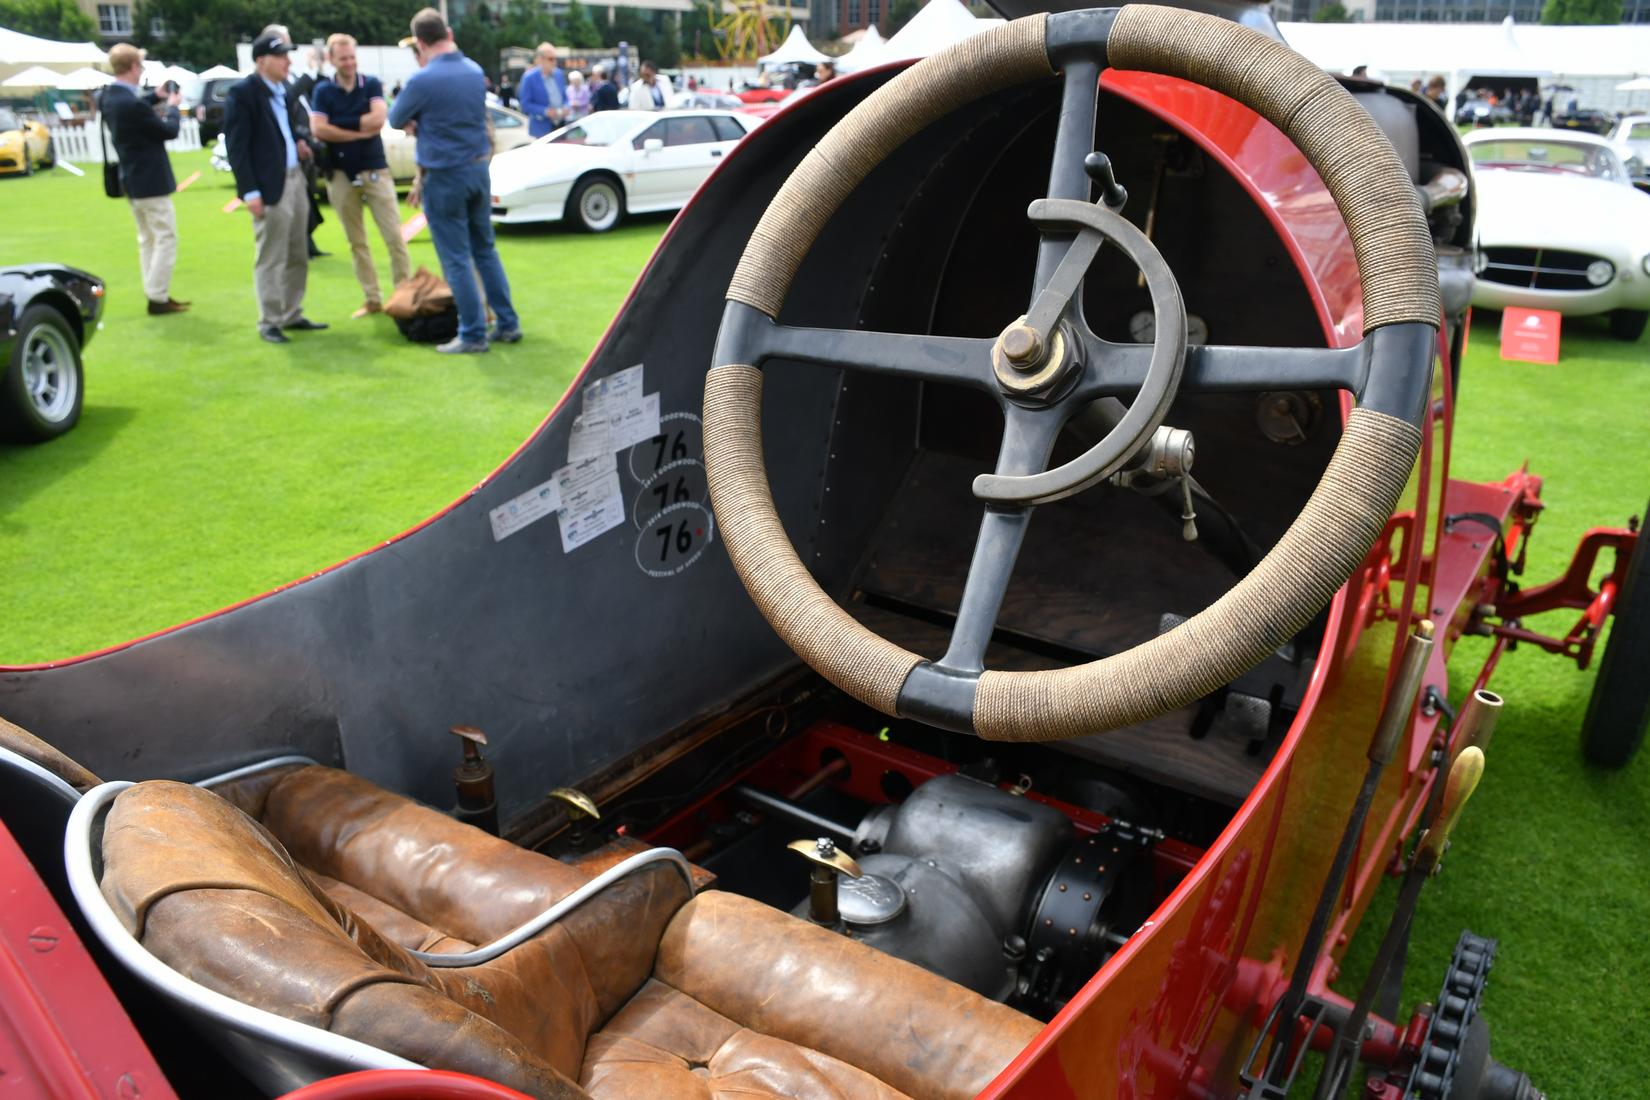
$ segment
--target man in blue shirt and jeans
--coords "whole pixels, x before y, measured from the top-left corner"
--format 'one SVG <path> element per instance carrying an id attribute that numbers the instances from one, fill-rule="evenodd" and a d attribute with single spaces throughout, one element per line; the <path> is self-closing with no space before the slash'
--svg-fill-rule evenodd
<path id="1" fill-rule="evenodd" d="M 445 20 L 436 9 L 424 8 L 412 19 L 411 30 L 422 69 L 409 78 L 390 110 L 389 125 L 416 133 L 416 160 L 422 171 L 422 197 L 427 223 L 460 316 L 458 336 L 436 349 L 445 353 L 487 352 L 490 340 L 509 344 L 521 340 L 520 322 L 511 302 L 509 285 L 494 243 L 488 163 L 491 153 L 485 105 L 485 79 L 481 68 L 458 51 Z M 472 267 L 479 277 L 498 324 L 490 335 Z"/>

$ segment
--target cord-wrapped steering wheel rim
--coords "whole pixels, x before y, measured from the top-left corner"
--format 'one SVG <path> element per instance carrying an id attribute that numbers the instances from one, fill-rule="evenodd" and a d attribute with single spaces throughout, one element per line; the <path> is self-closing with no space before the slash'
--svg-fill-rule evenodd
<path id="1" fill-rule="evenodd" d="M 1230 96 L 1264 116 L 1296 144 L 1325 183 L 1348 226 L 1362 280 L 1365 332 L 1372 350 L 1371 384 L 1351 416 L 1321 481 L 1295 522 L 1253 571 L 1209 607 L 1166 634 L 1112 657 L 1049 672 L 986 672 L 960 689 L 971 693 L 966 726 L 990 740 L 1048 740 L 1081 736 L 1155 717 L 1206 695 L 1252 667 L 1303 628 L 1335 594 L 1366 555 L 1400 496 L 1418 453 L 1427 374 L 1412 361 L 1429 355 L 1441 308 L 1431 235 L 1406 173 L 1383 133 L 1339 83 L 1279 42 L 1227 20 L 1173 8 L 1133 4 L 1124 8 L 1035 15 L 975 36 L 911 67 L 860 103 L 805 157 L 765 211 L 741 259 L 726 296 L 776 319 L 802 260 L 846 196 L 893 150 L 944 114 L 993 92 L 1050 76 L 1071 57 L 1189 79 Z M 928 717 L 913 683 L 934 681 L 927 661 L 861 626 L 822 590 L 798 557 L 777 517 L 761 456 L 761 371 L 736 361 L 713 366 L 706 379 L 704 441 L 711 494 L 731 560 L 761 613 L 801 658 L 848 694 L 888 714 Z M 1411 367 L 1376 378 L 1384 362 Z"/>

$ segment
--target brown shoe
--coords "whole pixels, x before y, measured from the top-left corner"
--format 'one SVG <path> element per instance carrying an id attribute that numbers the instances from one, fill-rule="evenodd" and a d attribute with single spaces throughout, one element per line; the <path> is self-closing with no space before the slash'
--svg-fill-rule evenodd
<path id="1" fill-rule="evenodd" d="M 185 312 L 188 308 L 188 304 L 169 300 L 162 302 L 149 301 L 146 309 L 150 315 L 158 315 Z"/>
<path id="2" fill-rule="evenodd" d="M 193 304 L 191 301 L 185 300 L 179 300 L 168 297 L 168 303 L 174 306 L 182 307 L 186 309 Z"/>
<path id="3" fill-rule="evenodd" d="M 359 319 L 374 314 L 383 313 L 383 308 L 381 303 L 372 301 L 368 301 L 351 314 L 352 319 Z"/>

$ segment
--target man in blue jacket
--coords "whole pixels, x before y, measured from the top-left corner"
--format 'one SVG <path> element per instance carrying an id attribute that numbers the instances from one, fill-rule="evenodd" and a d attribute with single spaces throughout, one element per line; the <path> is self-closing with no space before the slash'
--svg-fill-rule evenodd
<path id="1" fill-rule="evenodd" d="M 518 93 L 521 111 L 529 116 L 529 134 L 535 138 L 541 137 L 564 124 L 567 118 L 566 74 L 557 67 L 557 53 L 553 44 L 545 41 L 536 48 L 534 59 L 536 65 L 524 74 Z"/>
<path id="2" fill-rule="evenodd" d="M 173 92 L 152 107 L 140 99 L 137 90 L 142 71 L 143 50 L 122 42 L 109 50 L 108 61 L 116 79 L 101 94 L 99 107 L 112 132 L 112 140 L 118 156 L 121 184 L 130 204 L 137 227 L 143 285 L 150 315 L 183 312 L 189 304 L 170 298 L 169 286 L 176 259 L 177 244 L 175 212 L 172 197 L 176 184 L 165 143 L 178 136 L 180 126 L 179 95 Z"/>
<path id="3" fill-rule="evenodd" d="M 238 192 L 253 218 L 255 241 L 254 282 L 260 310 L 258 332 L 265 341 L 281 344 L 290 342 L 283 330 L 315 331 L 329 327 L 303 316 L 302 304 L 307 282 L 309 196 L 301 162 L 312 157 L 307 142 L 293 132 L 288 101 L 289 44 L 278 34 L 264 33 L 251 46 L 256 72 L 230 87 L 225 100 L 224 126 L 228 156 Z"/>
<path id="4" fill-rule="evenodd" d="M 408 79 L 389 112 L 390 126 L 415 132 L 415 157 L 422 173 L 422 202 L 431 236 L 459 314 L 459 334 L 437 348 L 442 353 L 486 353 L 490 341 L 513 344 L 522 338 L 519 320 L 511 302 L 509 284 L 495 247 L 491 218 L 490 151 L 483 70 L 459 51 L 444 18 L 433 8 L 424 8 L 412 19 L 413 44 L 422 68 Z M 489 335 L 484 305 L 475 284 L 478 274 L 498 327 Z"/>

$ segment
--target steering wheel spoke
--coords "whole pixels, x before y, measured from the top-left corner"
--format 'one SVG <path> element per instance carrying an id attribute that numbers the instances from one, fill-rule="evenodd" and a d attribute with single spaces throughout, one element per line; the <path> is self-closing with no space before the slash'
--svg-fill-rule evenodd
<path id="1" fill-rule="evenodd" d="M 947 652 L 938 664 L 949 671 L 978 674 L 983 668 L 983 661 L 1032 511 L 1032 506 L 986 507 Z M 1019 476 L 1043 471 L 1067 417 L 1055 410 L 1033 411 L 1010 405 L 1005 412 L 1005 427 L 996 468 L 997 476 Z"/>
<path id="2" fill-rule="evenodd" d="M 743 303 L 728 301 L 715 355 L 716 364 L 738 363 L 761 368 L 767 360 L 783 359 L 885 375 L 960 385 L 996 393 L 991 357 L 993 340 L 781 325 Z"/>
<path id="3" fill-rule="evenodd" d="M 1334 349 L 1212 345 L 1187 347 L 1179 389 L 1182 393 L 1244 392 L 1248 391 L 1338 389 L 1361 393 L 1370 372 L 1367 341 L 1348 348 Z M 1087 335 L 1088 368 L 1077 390 L 1084 400 L 1115 396 L 1130 401 L 1146 382 L 1154 350 L 1153 344 L 1118 344 Z"/>
<path id="4" fill-rule="evenodd" d="M 1094 142 L 1100 66 L 1091 59 L 1074 59 L 1063 70 L 1062 99 L 1047 193 L 1049 199 L 1073 199 L 1085 203 L 1091 200 L 1092 182 L 1083 163 Z M 1075 240 L 1076 233 L 1045 230 L 1039 246 L 1033 292 L 1040 294 L 1049 284 Z M 1073 303 L 1073 308 L 1080 311 L 1080 295 Z"/>

